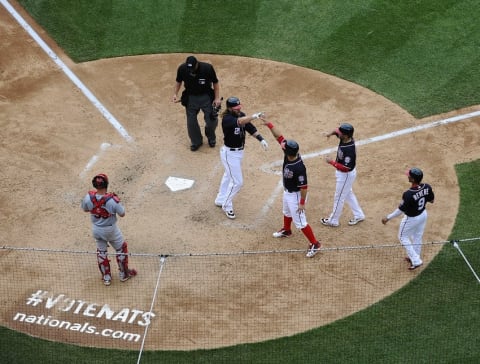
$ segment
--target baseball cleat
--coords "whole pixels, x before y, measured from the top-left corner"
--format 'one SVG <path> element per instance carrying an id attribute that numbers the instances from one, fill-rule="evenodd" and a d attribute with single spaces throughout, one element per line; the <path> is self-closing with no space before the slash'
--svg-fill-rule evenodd
<path id="1" fill-rule="evenodd" d="M 364 221 L 365 218 L 354 218 L 350 220 L 349 220 L 348 224 L 352 226 L 358 224 L 360 222 Z"/>
<path id="2" fill-rule="evenodd" d="M 137 275 L 137 271 L 134 269 L 129 269 L 126 274 L 122 272 L 120 274 L 120 280 L 121 282 L 125 282 L 126 281 L 132 277 L 136 276 Z"/>
<path id="3" fill-rule="evenodd" d="M 273 233 L 273 237 L 278 238 L 282 238 L 291 236 L 292 234 L 291 230 L 285 230 L 283 227 L 282 229 L 278 231 Z"/>
<path id="4" fill-rule="evenodd" d="M 226 216 L 230 219 L 235 219 L 236 217 L 235 212 L 234 214 L 233 210 L 227 210 L 229 211 L 225 211 Z"/>
<path id="5" fill-rule="evenodd" d="M 338 224 L 332 224 L 329 220 L 328 218 L 322 218 L 321 221 L 322 224 L 326 226 L 334 227 L 338 227 L 340 225 Z"/>
<path id="6" fill-rule="evenodd" d="M 310 244 L 308 251 L 306 255 L 306 257 L 311 258 L 313 257 L 320 251 L 321 245 L 318 241 L 316 244 Z"/>
<path id="7" fill-rule="evenodd" d="M 109 286 L 111 283 L 111 277 L 106 275 L 107 276 L 103 276 L 102 279 L 103 282 L 105 286 Z"/>
<path id="8" fill-rule="evenodd" d="M 423 265 L 423 261 L 422 263 L 416 265 L 412 264 L 408 269 L 412 271 L 413 270 L 414 270 L 419 267 Z"/>

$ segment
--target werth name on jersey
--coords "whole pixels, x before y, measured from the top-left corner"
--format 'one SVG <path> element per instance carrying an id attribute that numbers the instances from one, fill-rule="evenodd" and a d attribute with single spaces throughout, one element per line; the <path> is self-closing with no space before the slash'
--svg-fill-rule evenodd
<path id="1" fill-rule="evenodd" d="M 429 189 L 423 189 L 417 192 L 413 195 L 413 199 L 416 201 L 422 197 L 423 197 L 429 194 Z"/>

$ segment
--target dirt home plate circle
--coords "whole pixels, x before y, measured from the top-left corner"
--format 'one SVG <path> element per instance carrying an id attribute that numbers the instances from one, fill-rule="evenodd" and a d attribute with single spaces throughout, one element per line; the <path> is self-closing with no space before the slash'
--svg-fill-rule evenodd
<path id="1" fill-rule="evenodd" d="M 107 173 L 111 181 L 111 190 L 118 193 L 128 213 L 119 223 L 132 253 L 213 254 L 201 263 L 196 261 L 190 276 L 202 277 L 201 282 L 180 279 L 167 284 L 174 292 L 190 292 L 178 306 L 197 312 L 188 316 L 189 326 L 204 326 L 205 312 L 214 312 L 229 319 L 214 331 L 208 342 L 202 330 L 190 332 L 187 340 L 151 340 L 146 349 L 192 349 L 259 341 L 290 335 L 326 324 L 342 317 L 346 313 L 329 310 L 329 314 L 305 319 L 305 307 L 291 303 L 287 308 L 291 320 L 302 323 L 292 329 L 292 324 L 275 318 L 285 315 L 284 302 L 277 301 L 281 284 L 264 287 L 261 307 L 269 312 L 266 316 L 254 302 L 244 307 L 254 317 L 268 317 L 254 332 L 237 335 L 238 316 L 230 305 L 232 290 L 211 285 L 219 275 L 218 266 L 235 282 L 261 282 L 286 276 L 293 277 L 298 300 L 315 306 L 320 302 L 310 302 L 309 284 L 295 275 L 313 263 L 325 292 L 332 291 L 335 272 L 322 264 L 322 253 L 308 260 L 301 254 L 286 266 L 275 264 L 276 255 L 234 258 L 217 255 L 246 251 L 306 249 L 306 243 L 300 232 L 287 239 L 274 239 L 271 234 L 282 226 L 278 149 L 264 151 L 253 138 L 246 138 L 243 166 L 244 185 L 235 202 L 236 220 L 229 220 L 213 203 L 223 171 L 219 156 L 222 131 L 217 128 L 217 147 L 203 147 L 192 154 L 186 129 L 184 108 L 170 101 L 177 66 L 185 60 L 186 54 L 169 54 L 126 57 L 75 64 L 50 40 L 45 40 L 72 71 L 126 130 L 131 139 L 119 133 L 39 47 L 33 46 L 31 40 L 10 17 L 2 12 L 0 25 L 13 30 L 3 32 L 0 57 L 5 73 L 0 101 L 5 122 L 2 129 L 4 145 L 11 153 L 0 155 L 6 179 L 23 182 L 15 184 L 15 194 L 5 194 L 2 240 L 13 246 L 24 247 L 95 251 L 88 221 L 79 208 L 79 202 L 94 175 L 100 172 Z M 385 98 L 360 86 L 317 71 L 274 61 L 196 53 L 197 58 L 215 65 L 224 100 L 233 95 L 241 98 L 245 113 L 265 111 L 287 136 L 297 141 L 309 173 L 309 193 L 307 205 L 309 220 L 324 248 L 386 244 L 396 242 L 396 224 L 383 226 L 380 219 L 397 201 L 400 192 L 405 189 L 404 171 L 411 166 L 421 167 L 428 182 L 435 186 L 435 204 L 429 208 L 429 222 L 424 235 L 424 241 L 444 241 L 452 229 L 459 203 L 454 164 L 479 158 L 475 139 L 465 136 L 465 121 L 416 131 L 415 127 L 473 111 L 460 110 L 419 120 Z M 14 283 L 33 292 L 51 290 L 50 306 L 67 289 L 72 308 L 63 312 L 63 320 L 75 320 L 79 300 L 95 300 L 104 314 L 127 319 L 137 325 L 131 332 L 142 333 L 145 323 L 151 321 L 152 332 L 175 332 L 175 321 L 163 321 L 146 313 L 151 301 L 157 272 L 141 270 L 142 258 L 131 257 L 139 275 L 122 286 L 104 287 L 99 278 L 95 258 L 88 256 L 72 260 L 86 283 L 74 288 L 62 285 L 51 275 L 43 275 L 40 283 L 27 274 Z M 333 155 L 338 143 L 323 136 L 345 120 L 354 125 L 357 144 L 357 178 L 354 188 L 366 216 L 361 224 L 350 226 L 345 212 L 337 229 L 324 227 L 319 220 L 330 212 L 335 188 L 334 172 L 324 161 L 325 154 Z M 1 324 L 22 331 L 22 326 L 12 324 L 12 316 L 20 310 L 15 302 L 26 302 L 24 293 L 6 302 Z M 190 272 L 192 260 L 166 258 L 165 272 Z M 367 307 L 375 302 L 371 295 L 355 296 L 357 307 Z M 399 280 L 396 269 L 383 269 L 385 282 Z M 424 265 L 428 265 L 441 246 L 425 251 Z M 28 229 L 21 228 L 18 210 L 28 217 Z M 391 285 L 374 288 L 381 296 L 388 296 Z M 110 347 L 121 344 L 100 339 L 94 345 Z M 270 145 L 276 145 L 267 131 L 256 125 Z M 362 141 L 389 134 L 389 138 L 361 145 Z M 349 302 L 354 294 L 344 291 L 341 301 Z M 34 336 L 49 336 L 43 326 Z M 349 273 L 350 265 L 340 266 L 344 275 Z M 469 130 L 474 130 L 478 133 L 478 123 L 470 123 Z M 217 304 L 207 298 L 214 291 Z M 412 131 L 396 136 L 395 132 L 405 129 Z M 16 196 L 29 196 L 27 201 L 19 201 Z M 64 257 L 54 256 L 53 260 L 61 262 Z M 413 275 L 399 278 L 407 282 Z M 59 333 L 53 340 L 63 341 Z M 391 264 L 380 260 L 375 265 Z M 86 334 L 85 344 L 92 345 Z M 326 301 L 319 305 L 335 305 Z"/>

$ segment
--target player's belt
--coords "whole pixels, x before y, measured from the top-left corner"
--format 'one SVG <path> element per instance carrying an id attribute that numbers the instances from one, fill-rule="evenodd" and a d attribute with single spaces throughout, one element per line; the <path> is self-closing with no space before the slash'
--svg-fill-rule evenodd
<path id="1" fill-rule="evenodd" d="M 293 190 L 285 189 L 286 192 L 291 193 L 295 193 L 301 191 L 299 190 Z"/>
<path id="2" fill-rule="evenodd" d="M 240 151 L 244 149 L 244 147 L 233 148 L 226 146 L 226 148 L 227 148 L 231 151 Z"/>

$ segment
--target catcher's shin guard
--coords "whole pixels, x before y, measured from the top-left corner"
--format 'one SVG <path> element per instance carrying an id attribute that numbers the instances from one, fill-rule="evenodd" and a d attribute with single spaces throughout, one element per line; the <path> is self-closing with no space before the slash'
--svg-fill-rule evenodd
<path id="1" fill-rule="evenodd" d="M 120 280 L 123 282 L 127 280 L 131 277 L 136 275 L 137 273 L 135 269 L 129 269 L 128 266 L 128 246 L 127 242 L 124 242 L 121 248 L 122 249 L 117 250 L 117 254 L 116 256 L 117 262 L 120 272 Z"/>
<path id="2" fill-rule="evenodd" d="M 109 260 L 107 255 L 107 251 L 102 251 L 98 249 L 97 250 L 97 260 L 99 268 L 103 278 L 111 279 L 110 261 Z"/>
<path id="3" fill-rule="evenodd" d="M 119 269 L 122 272 L 128 272 L 128 246 L 127 242 L 124 242 L 122 246 L 119 250 L 116 250 L 117 253 L 116 258 Z"/>

